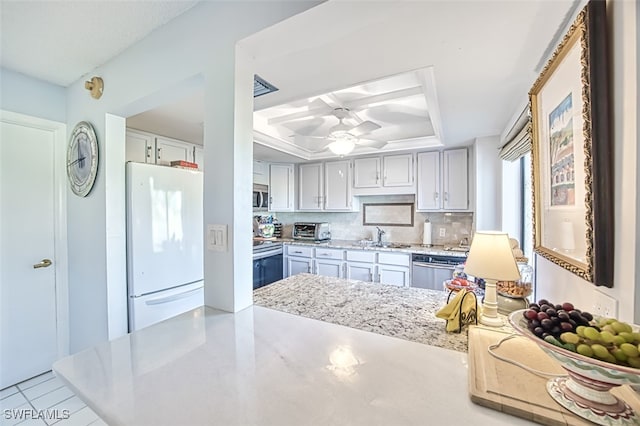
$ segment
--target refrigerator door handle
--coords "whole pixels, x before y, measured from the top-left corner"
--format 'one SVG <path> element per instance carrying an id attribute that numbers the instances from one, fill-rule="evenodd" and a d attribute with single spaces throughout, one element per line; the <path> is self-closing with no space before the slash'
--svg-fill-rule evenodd
<path id="1" fill-rule="evenodd" d="M 155 305 L 173 302 L 174 301 L 189 297 L 194 293 L 203 290 L 200 286 L 199 288 L 192 289 L 187 291 L 169 296 L 152 299 L 145 301 L 145 305 Z"/>

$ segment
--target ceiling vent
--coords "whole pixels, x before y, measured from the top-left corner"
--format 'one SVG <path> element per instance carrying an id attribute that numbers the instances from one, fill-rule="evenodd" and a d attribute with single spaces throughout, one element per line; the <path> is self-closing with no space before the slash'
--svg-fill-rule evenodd
<path id="1" fill-rule="evenodd" d="M 277 88 L 263 79 L 257 75 L 254 75 L 254 89 L 253 94 L 254 98 L 263 95 L 279 90 Z"/>

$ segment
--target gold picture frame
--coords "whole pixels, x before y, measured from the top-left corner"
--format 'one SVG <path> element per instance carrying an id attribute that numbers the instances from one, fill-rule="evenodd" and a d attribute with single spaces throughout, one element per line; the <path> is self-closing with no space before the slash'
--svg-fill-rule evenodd
<path id="1" fill-rule="evenodd" d="M 608 62 L 606 44 L 606 18 L 605 1 L 592 0 L 581 11 L 535 83 L 529 93 L 531 120 L 534 221 L 534 249 L 536 253 L 594 284 L 613 287 L 613 203 L 612 150 L 609 123 L 608 80 Z"/>

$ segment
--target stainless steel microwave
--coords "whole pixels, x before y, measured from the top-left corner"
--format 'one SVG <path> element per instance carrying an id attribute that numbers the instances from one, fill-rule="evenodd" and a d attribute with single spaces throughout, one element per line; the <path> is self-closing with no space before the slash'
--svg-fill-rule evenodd
<path id="1" fill-rule="evenodd" d="M 268 208 L 268 197 L 269 199 L 268 190 L 268 186 L 264 185 L 254 184 L 253 191 L 253 197 L 252 206 L 254 211 L 258 210 L 259 211 L 266 211 Z"/>

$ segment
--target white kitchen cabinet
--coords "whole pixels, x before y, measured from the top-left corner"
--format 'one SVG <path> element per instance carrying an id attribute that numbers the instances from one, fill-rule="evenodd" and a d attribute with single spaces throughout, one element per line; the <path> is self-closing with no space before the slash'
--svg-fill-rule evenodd
<path id="1" fill-rule="evenodd" d="M 313 259 L 300 257 L 288 256 L 286 260 L 287 271 L 286 276 L 291 276 L 296 275 L 302 273 L 313 273 Z"/>
<path id="2" fill-rule="evenodd" d="M 417 154 L 417 176 L 418 180 L 417 185 L 416 205 L 417 210 L 439 210 L 441 207 L 442 192 L 441 187 L 440 152 L 435 151 L 433 152 L 426 152 Z"/>
<path id="3" fill-rule="evenodd" d="M 162 137 L 156 137 L 156 164 L 169 165 L 173 161 L 181 160 L 186 161 L 192 161 L 192 153 L 193 145 L 186 144 L 186 143 Z"/>
<path id="4" fill-rule="evenodd" d="M 354 188 L 376 188 L 381 186 L 381 157 L 374 157 L 372 158 L 362 158 L 354 159 Z"/>
<path id="5" fill-rule="evenodd" d="M 269 167 L 268 163 L 254 159 L 253 164 L 253 183 L 256 184 L 265 185 L 265 186 L 269 184 Z"/>
<path id="6" fill-rule="evenodd" d="M 453 150 L 448 150 L 443 152 L 443 208 L 446 210 L 465 210 L 469 208 L 468 181 L 468 154 L 467 149 L 457 149 Z"/>
<path id="7" fill-rule="evenodd" d="M 465 210 L 469 209 L 468 152 L 466 148 L 448 150 L 441 152 L 426 152 L 417 154 L 417 172 L 418 180 L 417 184 L 416 207 L 417 211 L 450 210 Z"/>
<path id="8" fill-rule="evenodd" d="M 400 155 L 391 155 L 383 157 L 383 178 L 382 185 L 388 187 L 405 186 L 409 186 L 413 184 L 413 158 L 412 154 L 402 154 Z"/>
<path id="9" fill-rule="evenodd" d="M 320 210 L 324 209 L 324 190 L 323 167 L 323 163 L 312 163 L 310 164 L 303 164 L 299 165 L 298 174 L 298 194 L 299 210 Z"/>
<path id="10" fill-rule="evenodd" d="M 346 277 L 344 278 L 369 282 L 373 282 L 374 280 L 375 267 L 373 263 L 355 262 L 346 262 Z"/>
<path id="11" fill-rule="evenodd" d="M 270 164 L 269 181 L 269 211 L 281 212 L 294 210 L 294 168 L 292 164 L 275 164 Z"/>
<path id="12" fill-rule="evenodd" d="M 382 284 L 389 284 L 391 285 L 408 287 L 410 284 L 410 267 L 400 266 L 378 264 L 377 268 L 377 281 Z"/>
<path id="13" fill-rule="evenodd" d="M 353 159 L 353 195 L 384 195 L 407 194 L 415 194 L 414 167 L 413 154 L 401 154 L 397 155 L 388 155 L 377 157 Z"/>
<path id="14" fill-rule="evenodd" d="M 352 211 L 353 205 L 351 190 L 351 177 L 352 163 L 348 160 L 340 161 L 328 162 L 324 164 L 324 206 L 325 210 L 337 210 Z"/>
<path id="15" fill-rule="evenodd" d="M 322 276 L 325 276 L 339 278 L 344 278 L 344 268 L 345 262 L 341 260 L 326 259 L 320 258 L 315 258 L 315 274 Z"/>
<path id="16" fill-rule="evenodd" d="M 127 130 L 126 132 L 125 161 L 129 161 L 155 164 L 155 137 L 154 135 L 142 132 Z"/>

